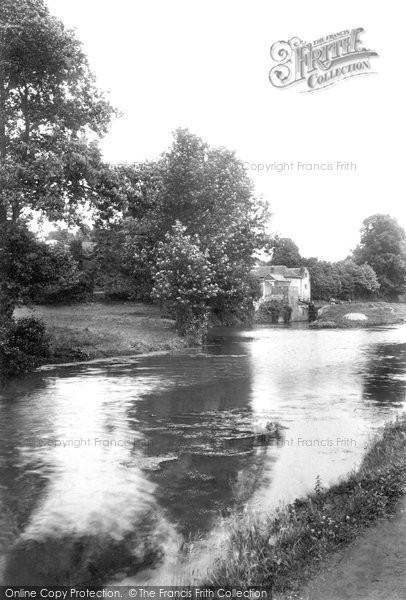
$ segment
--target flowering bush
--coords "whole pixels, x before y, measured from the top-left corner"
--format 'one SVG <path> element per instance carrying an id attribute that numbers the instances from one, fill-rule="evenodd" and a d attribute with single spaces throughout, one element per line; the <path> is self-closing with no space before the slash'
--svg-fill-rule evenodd
<path id="1" fill-rule="evenodd" d="M 210 264 L 207 252 L 202 252 L 200 248 L 200 241 L 197 235 L 191 236 L 186 234 L 186 228 L 178 220 L 172 229 L 172 233 L 166 234 L 165 240 L 158 245 L 155 274 L 155 281 L 152 294 L 154 299 L 159 301 L 164 309 L 172 315 L 176 322 L 176 327 L 180 335 L 189 337 L 192 343 L 200 343 L 207 328 L 208 318 L 210 310 L 209 301 L 219 293 L 219 286 L 213 282 L 213 271 Z"/>

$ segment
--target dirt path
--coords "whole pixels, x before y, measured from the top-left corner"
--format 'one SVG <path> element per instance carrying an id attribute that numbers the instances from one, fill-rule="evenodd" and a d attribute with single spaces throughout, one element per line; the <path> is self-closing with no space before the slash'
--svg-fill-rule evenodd
<path id="1" fill-rule="evenodd" d="M 391 520 L 382 522 L 369 530 L 362 536 L 349 548 L 338 554 L 325 572 L 312 581 L 302 596 L 303 600 L 405 600 L 406 596 L 406 498 L 400 504 L 397 514 Z"/>

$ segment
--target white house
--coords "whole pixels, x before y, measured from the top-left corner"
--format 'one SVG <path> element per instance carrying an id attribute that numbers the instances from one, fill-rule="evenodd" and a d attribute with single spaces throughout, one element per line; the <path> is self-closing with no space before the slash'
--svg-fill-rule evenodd
<path id="1" fill-rule="evenodd" d="M 283 300 L 292 307 L 292 320 L 297 321 L 304 320 L 308 320 L 308 305 L 311 300 L 311 284 L 309 270 L 305 267 L 289 268 L 283 265 L 258 266 L 250 272 L 252 276 L 259 279 L 261 285 L 262 295 L 258 303 L 258 307 L 263 302 L 271 300 Z"/>

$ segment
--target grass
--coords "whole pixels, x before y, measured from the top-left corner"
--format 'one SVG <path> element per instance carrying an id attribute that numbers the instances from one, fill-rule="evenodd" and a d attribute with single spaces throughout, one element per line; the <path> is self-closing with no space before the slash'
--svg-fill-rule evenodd
<path id="1" fill-rule="evenodd" d="M 402 303 L 372 302 L 359 302 L 359 303 L 327 305 L 322 311 L 317 320 L 310 324 L 310 327 L 317 329 L 332 328 L 343 328 L 366 327 L 383 325 L 400 323 L 406 321 L 406 304 Z M 343 317 L 349 313 L 361 313 L 368 317 L 366 321 L 351 321 Z"/>
<path id="2" fill-rule="evenodd" d="M 183 347 L 184 341 L 178 337 L 172 320 L 161 318 L 159 308 L 155 306 L 124 302 L 119 303 L 94 303 L 74 305 L 24 307 L 16 310 L 15 316 L 20 317 L 32 314 L 44 321 L 51 339 L 51 362 L 56 363 L 142 353 L 154 351 L 165 351 Z"/>
<path id="3" fill-rule="evenodd" d="M 359 469 L 337 484 L 327 490 L 323 490 L 321 480 L 316 480 L 314 493 L 304 499 L 300 499 L 264 519 L 251 514 L 244 514 L 234 517 L 230 523 L 230 537 L 208 576 L 207 584 L 215 586 L 262 586 L 273 589 L 275 597 L 292 598 L 300 589 L 327 561 L 332 554 L 355 539 L 363 530 L 378 520 L 394 514 L 398 499 L 404 494 L 406 479 L 406 416 L 385 426 L 379 437 L 372 442 Z"/>

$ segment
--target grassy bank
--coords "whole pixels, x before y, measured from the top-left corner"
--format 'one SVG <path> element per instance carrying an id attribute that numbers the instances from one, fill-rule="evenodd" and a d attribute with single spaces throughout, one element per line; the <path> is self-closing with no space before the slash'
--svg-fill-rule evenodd
<path id="1" fill-rule="evenodd" d="M 335 552 L 353 540 L 371 524 L 394 513 L 398 499 L 403 495 L 406 482 L 406 417 L 384 427 L 377 439 L 372 442 L 359 469 L 328 490 L 323 490 L 320 481 L 315 482 L 315 492 L 306 498 L 298 500 L 265 519 L 250 515 L 237 516 L 230 524 L 230 537 L 208 578 L 207 584 L 223 586 L 261 586 L 272 587 L 277 598 L 293 598 L 298 591 L 327 561 Z"/>
<path id="2" fill-rule="evenodd" d="M 37 306 L 31 309 L 21 308 L 16 310 L 15 316 L 20 317 L 32 314 L 44 321 L 51 339 L 51 362 L 57 363 L 157 351 L 171 350 L 183 347 L 184 341 L 178 337 L 172 320 L 160 318 L 159 307 L 133 303 L 90 303 L 86 304 L 59 306 Z"/>
<path id="3" fill-rule="evenodd" d="M 381 325 L 401 323 L 406 321 L 406 304 L 402 303 L 372 302 L 350 303 L 328 305 L 322 308 L 316 321 L 309 325 L 313 328 L 319 329 L 330 328 L 346 328 L 376 326 Z M 355 313 L 365 315 L 366 320 L 350 320 L 344 317 L 351 313 Z"/>

